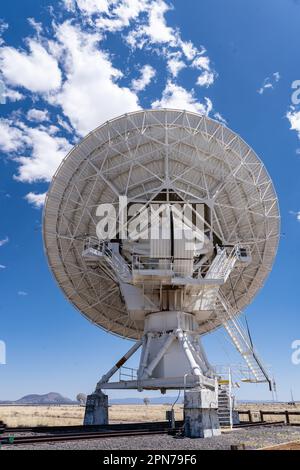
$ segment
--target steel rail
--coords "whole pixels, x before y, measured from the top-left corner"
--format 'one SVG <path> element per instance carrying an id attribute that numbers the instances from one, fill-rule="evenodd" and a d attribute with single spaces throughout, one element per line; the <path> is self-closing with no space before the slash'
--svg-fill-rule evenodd
<path id="1" fill-rule="evenodd" d="M 123 437 L 146 436 L 151 435 L 164 434 L 168 433 L 168 429 L 158 429 L 156 430 L 142 430 L 120 431 L 97 432 L 71 433 L 54 435 L 50 435 L 19 436 L 21 437 L 8 436 L 2 437 L 1 442 L 2 445 L 12 445 L 33 444 L 57 442 L 79 440 L 85 440 L 98 439 Z"/>

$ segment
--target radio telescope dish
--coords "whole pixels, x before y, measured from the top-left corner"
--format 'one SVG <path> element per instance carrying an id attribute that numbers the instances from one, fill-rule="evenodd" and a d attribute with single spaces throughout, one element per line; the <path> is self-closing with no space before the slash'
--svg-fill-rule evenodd
<path id="1" fill-rule="evenodd" d="M 280 222 L 277 199 L 272 182 L 263 164 L 252 149 L 236 134 L 223 125 L 205 116 L 181 110 L 163 109 L 159 110 L 144 110 L 124 115 L 107 122 L 93 131 L 69 152 L 56 172 L 46 199 L 44 214 L 44 243 L 50 266 L 60 287 L 68 299 L 85 317 L 104 329 L 125 338 L 138 339 L 142 337 L 145 324 L 145 314 L 131 315 L 118 282 L 110 269 L 101 268 L 82 255 L 84 243 L 97 238 L 96 228 L 98 220 L 96 212 L 100 204 L 117 204 L 120 196 L 127 196 L 129 204 L 138 203 L 146 205 L 156 201 L 166 201 L 193 204 L 197 201 L 203 205 L 204 230 L 208 231 L 213 246 L 232 247 L 246 247 L 252 261 L 232 270 L 228 279 L 219 289 L 233 317 L 249 304 L 262 286 L 271 269 L 277 248 Z M 204 315 L 196 314 L 198 334 L 208 333 L 225 322 L 221 310 L 210 308 Z M 125 241 L 120 249 L 127 262 L 132 262 L 129 245 Z M 199 261 L 199 256 L 193 259 L 194 267 Z M 202 265 L 209 262 L 202 257 Z M 154 304 L 153 311 L 160 310 Z"/>
<path id="2" fill-rule="evenodd" d="M 159 389 L 163 393 L 168 389 L 185 389 L 184 411 L 185 428 L 191 437 L 219 435 L 218 396 L 229 398 L 230 392 L 222 389 L 220 375 L 209 363 L 199 337 L 222 325 L 247 363 L 247 382 L 268 382 L 272 391 L 272 381 L 253 347 L 252 342 L 237 318 L 243 308 L 249 304 L 263 284 L 272 267 L 277 248 L 280 222 L 277 198 L 270 178 L 263 164 L 249 146 L 237 135 L 220 123 L 191 112 L 163 109 L 139 111 L 109 121 L 92 132 L 69 153 L 56 172 L 46 199 L 44 214 L 44 240 L 50 266 L 59 285 L 69 300 L 90 320 L 107 331 L 123 337 L 137 340 L 127 353 L 99 380 L 94 394 L 88 396 L 84 424 L 106 424 L 108 420 L 108 398 L 101 389 Z M 118 382 L 109 382 L 111 378 L 141 346 L 139 369 Z"/>

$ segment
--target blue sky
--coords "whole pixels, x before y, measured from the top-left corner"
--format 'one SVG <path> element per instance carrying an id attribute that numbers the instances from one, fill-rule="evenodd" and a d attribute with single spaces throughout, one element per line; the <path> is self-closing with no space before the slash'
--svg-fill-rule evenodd
<path id="1" fill-rule="evenodd" d="M 300 338 L 299 306 L 300 162 L 300 108 L 291 101 L 292 83 L 300 77 L 299 38 L 300 2 L 289 0 L 255 0 L 244 2 L 237 0 L 168 1 L 158 0 L 47 0 L 11 0 L 1 5 L 0 77 L 5 86 L 6 103 L 0 106 L 0 286 L 0 338 L 7 344 L 7 365 L 0 366 L 0 399 L 15 399 L 25 394 L 58 391 L 73 398 L 78 391 L 91 392 L 99 377 L 131 346 L 129 342 L 108 334 L 90 324 L 66 301 L 55 283 L 46 263 L 41 236 L 42 202 L 51 177 L 64 155 L 82 136 L 108 119 L 135 109 L 165 106 L 190 109 L 224 121 L 251 145 L 264 162 L 274 182 L 279 199 L 282 219 L 282 236 L 274 268 L 264 288 L 246 311 L 254 342 L 266 363 L 271 365 L 277 381 L 279 399 L 289 399 L 291 387 L 296 398 L 300 400 L 300 367 L 291 363 L 291 342 Z M 222 330 L 203 338 L 209 357 L 213 363 L 240 362 Z M 270 398 L 266 386 L 248 385 L 238 391 L 239 398 Z M 132 396 L 134 392 L 122 392 L 124 396 Z"/>

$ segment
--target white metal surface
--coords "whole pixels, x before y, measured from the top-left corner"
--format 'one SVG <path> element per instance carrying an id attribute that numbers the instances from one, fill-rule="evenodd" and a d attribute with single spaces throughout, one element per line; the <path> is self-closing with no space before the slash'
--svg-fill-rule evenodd
<path id="1" fill-rule="evenodd" d="M 122 285 L 128 272 L 116 254 L 111 256 L 110 265 L 107 260 L 95 269 L 88 257 L 82 256 L 83 244 L 87 237 L 96 237 L 96 209 L 100 203 L 117 203 L 120 195 L 126 195 L 130 202 L 150 203 L 163 191 L 177 195 L 178 199 L 187 203 L 201 202 L 209 208 L 210 218 L 206 223 L 221 245 L 250 247 L 251 263 L 235 267 L 230 273 L 230 282 L 223 283 L 220 290 L 230 308 L 231 315 L 235 316 L 251 301 L 263 284 L 271 268 L 277 248 L 280 222 L 276 195 L 270 178 L 264 166 L 251 148 L 237 135 L 221 124 L 198 114 L 178 110 L 164 109 L 140 111 L 122 116 L 106 123 L 92 132 L 69 153 L 54 176 L 46 201 L 44 216 L 44 238 L 49 264 L 59 285 L 69 300 L 91 321 L 108 331 L 127 338 L 138 339 L 143 335 L 145 318 L 140 312 L 147 309 L 144 304 L 136 314 L 131 316 L 124 301 Z M 200 309 L 197 318 L 199 335 L 208 332 L 223 324 L 224 318 L 219 307 L 209 311 Z M 191 298 L 204 295 L 203 287 L 195 286 L 197 279 L 192 279 L 184 292 Z M 144 299 L 150 299 L 147 307 L 151 312 L 152 293 L 146 293 Z M 205 297 L 215 297 L 212 286 Z M 131 285 L 132 297 L 137 291 Z M 182 282 L 178 276 L 174 284 Z M 185 310 L 189 311 L 188 305 L 184 304 Z M 198 263 L 205 263 L 203 257 Z"/>

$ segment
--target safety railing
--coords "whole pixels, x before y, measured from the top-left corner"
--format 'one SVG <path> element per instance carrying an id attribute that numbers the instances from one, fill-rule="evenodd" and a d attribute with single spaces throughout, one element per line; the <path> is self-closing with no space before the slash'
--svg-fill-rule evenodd
<path id="1" fill-rule="evenodd" d="M 137 380 L 137 376 L 138 370 L 133 368 L 122 366 L 119 370 L 119 379 L 120 383 L 122 381 Z"/>

